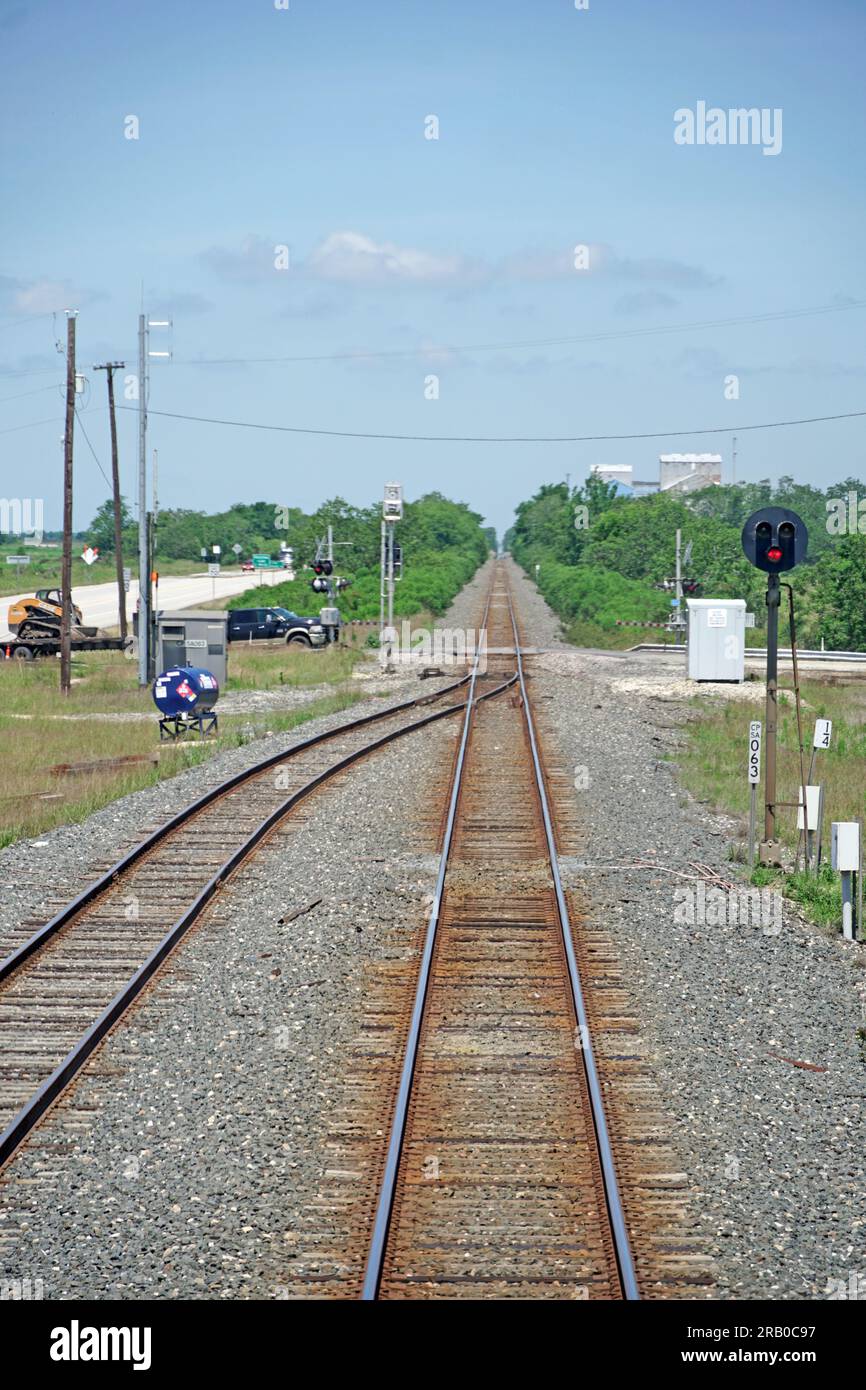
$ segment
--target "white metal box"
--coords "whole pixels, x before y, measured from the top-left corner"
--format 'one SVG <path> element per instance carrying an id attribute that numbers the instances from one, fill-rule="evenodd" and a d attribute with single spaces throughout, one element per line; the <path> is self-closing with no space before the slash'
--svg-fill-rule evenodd
<path id="1" fill-rule="evenodd" d="M 744 678 L 744 662 L 746 606 L 743 599 L 688 599 L 687 603 L 688 625 L 688 677 L 696 681 L 719 681 L 742 682 Z"/>
<path id="2" fill-rule="evenodd" d="M 831 866 L 836 871 L 860 871 L 860 848 L 859 841 L 860 827 L 858 822 L 833 822 L 831 826 Z"/>

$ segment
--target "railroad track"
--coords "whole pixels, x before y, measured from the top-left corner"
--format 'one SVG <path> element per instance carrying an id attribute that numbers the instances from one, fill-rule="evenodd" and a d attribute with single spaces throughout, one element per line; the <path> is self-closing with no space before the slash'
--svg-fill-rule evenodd
<path id="1" fill-rule="evenodd" d="M 513 679 L 518 695 L 477 708 L 474 673 L 455 770 L 440 866 L 394 1098 L 390 1138 L 382 1160 L 361 1297 L 365 1299 L 638 1298 L 637 1284 L 557 855 L 552 820 L 524 674 L 518 625 L 504 571 L 500 569 L 488 605 L 488 641 L 493 679 Z"/>
<path id="2" fill-rule="evenodd" d="M 436 692 L 351 721 L 268 758 L 217 785 L 133 848 L 0 963 L 0 1165 L 4 1164 L 79 1073 L 96 1047 L 124 1014 L 227 880 L 287 816 L 318 788 L 365 757 L 397 739 L 465 708 L 467 677 Z"/>

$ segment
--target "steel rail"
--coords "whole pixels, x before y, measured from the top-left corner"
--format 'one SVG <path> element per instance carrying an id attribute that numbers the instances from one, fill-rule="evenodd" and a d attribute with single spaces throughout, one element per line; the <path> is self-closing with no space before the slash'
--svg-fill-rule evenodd
<path id="1" fill-rule="evenodd" d="M 581 1030 L 583 1064 L 590 1098 L 593 1126 L 602 1172 L 606 1206 L 621 1289 L 626 1300 L 639 1300 L 639 1295 L 589 1028 L 583 992 L 571 934 L 570 921 L 561 880 L 552 822 L 525 681 L 520 640 L 511 593 L 506 589 L 517 667 L 507 686 L 519 686 L 538 790 L 575 1015 Z M 379 1292 L 419 1046 L 421 1026 L 425 1012 L 440 914 L 473 710 L 487 695 L 474 700 L 477 659 L 470 683 L 460 747 L 455 768 L 447 822 L 408 1033 L 360 1300 L 375 1301 Z M 491 603 L 488 597 L 484 623 Z"/>
<path id="2" fill-rule="evenodd" d="M 428 992 L 434 948 L 438 932 L 442 898 L 464 769 L 466 751 L 473 712 L 476 705 L 516 683 L 516 673 L 501 686 L 476 699 L 475 689 L 481 652 L 477 651 L 471 672 L 460 745 L 457 755 L 439 865 L 424 943 L 396 1098 L 361 1293 L 361 1301 L 375 1301 L 378 1296 L 385 1250 L 390 1224 L 410 1098 L 416 1065 L 421 1026 Z M 486 629 L 492 594 L 492 587 L 485 606 L 481 629 Z"/>
<path id="3" fill-rule="evenodd" d="M 159 844 L 196 815 L 230 792 L 272 767 L 327 741 L 410 708 L 430 703 L 468 683 L 470 679 L 468 675 L 436 692 L 399 703 L 381 711 L 352 720 L 313 736 L 283 751 L 258 762 L 226 779 L 181 810 L 131 849 L 0 963 L 0 983 L 9 978 L 82 910 L 115 885 L 118 878 Z M 457 704 L 454 709 L 464 708 Z"/>
<path id="4" fill-rule="evenodd" d="M 369 754 L 401 737 L 468 707 L 468 701 L 432 712 L 353 751 L 316 775 L 292 794 L 262 822 L 220 867 L 143 963 L 0 1135 L 0 1169 L 6 1163 L 48 1109 L 80 1071 L 91 1054 L 157 971 L 164 960 L 196 921 L 222 884 L 253 851 L 272 829 L 302 800 L 329 779 Z M 484 699 L 500 694 L 514 683 L 512 678 L 486 693 Z M 371 722 L 372 716 L 356 723 Z M 470 682 L 470 676 L 456 685 Z"/>
<path id="5" fill-rule="evenodd" d="M 606 1117 L 601 1087 L 592 1044 L 588 1017 L 572 935 L 569 914 L 560 874 L 553 824 L 526 686 L 519 632 L 510 593 L 507 593 L 517 661 L 517 675 L 542 814 L 573 1003 L 581 1041 L 581 1053 L 588 1087 L 593 1123 L 602 1171 L 607 1209 L 623 1297 L 631 1302 L 640 1298 Z"/>

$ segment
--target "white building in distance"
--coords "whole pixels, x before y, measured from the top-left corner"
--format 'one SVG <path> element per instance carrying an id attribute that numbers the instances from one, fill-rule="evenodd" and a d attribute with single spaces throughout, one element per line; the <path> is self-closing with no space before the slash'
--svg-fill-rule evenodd
<path id="1" fill-rule="evenodd" d="M 606 483 L 617 483 L 620 487 L 631 489 L 633 484 L 633 470 L 632 466 L 607 465 L 597 464 L 592 466 L 591 473 Z"/>
<path id="2" fill-rule="evenodd" d="M 685 454 L 673 453 L 659 456 L 660 471 L 658 491 L 692 492 L 714 485 L 721 485 L 722 477 L 722 455 L 706 453 L 699 454 L 691 453 Z"/>

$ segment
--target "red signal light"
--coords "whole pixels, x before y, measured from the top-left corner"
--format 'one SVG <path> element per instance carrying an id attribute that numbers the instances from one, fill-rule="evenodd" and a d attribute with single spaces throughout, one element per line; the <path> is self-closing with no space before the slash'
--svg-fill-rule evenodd
<path id="1" fill-rule="evenodd" d="M 773 563 L 779 562 L 783 556 L 783 551 L 778 547 L 770 547 L 766 553 L 766 558 Z"/>

